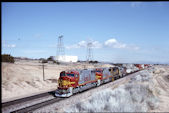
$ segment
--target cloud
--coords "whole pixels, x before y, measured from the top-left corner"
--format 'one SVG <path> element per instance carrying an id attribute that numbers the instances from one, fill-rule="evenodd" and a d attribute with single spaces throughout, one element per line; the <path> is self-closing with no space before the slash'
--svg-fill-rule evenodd
<path id="1" fill-rule="evenodd" d="M 91 40 L 89 41 L 85 41 L 83 40 L 75 44 L 68 46 L 68 45 L 64 47 L 67 49 L 72 49 L 83 48 L 87 48 L 88 42 L 91 42 L 91 48 L 95 48 L 95 49 L 107 47 L 112 48 L 122 49 L 137 50 L 139 49 L 139 47 L 134 45 L 130 45 L 128 44 L 122 43 L 118 41 L 114 38 L 111 38 L 111 39 L 104 41 L 106 42 L 101 43 L 98 41 Z M 55 45 L 51 45 L 48 47 L 58 47 Z"/>
<path id="2" fill-rule="evenodd" d="M 136 7 L 140 7 L 141 6 L 143 2 L 131 2 L 131 7 L 135 8 Z"/>
<path id="3" fill-rule="evenodd" d="M 110 39 L 106 41 L 105 41 L 104 45 L 108 47 L 117 48 L 126 48 L 126 44 L 122 43 L 119 43 L 116 39 L 112 38 L 114 39 Z"/>
<path id="4" fill-rule="evenodd" d="M 4 44 L 3 47 L 11 48 L 15 48 L 16 46 L 16 44 Z"/>
<path id="5" fill-rule="evenodd" d="M 67 49 L 78 48 L 84 48 L 85 47 L 86 49 L 88 42 L 83 40 L 84 41 L 81 41 L 76 44 L 70 46 L 66 46 Z M 97 41 L 90 41 L 91 43 L 91 47 L 94 48 L 101 48 L 102 46 L 102 44 Z"/>
<path id="6" fill-rule="evenodd" d="M 78 48 L 81 47 L 87 47 L 87 42 L 85 41 L 81 41 L 76 45 L 73 46 Z"/>
<path id="7" fill-rule="evenodd" d="M 126 49 L 137 50 L 140 48 L 134 45 L 129 45 L 124 43 L 118 42 L 115 38 L 111 38 L 113 39 L 110 39 L 104 42 L 104 46 L 106 47 L 117 48 L 122 49 Z"/>
<path id="8" fill-rule="evenodd" d="M 102 48 L 102 44 L 97 41 L 95 41 L 92 43 L 94 48 Z"/>

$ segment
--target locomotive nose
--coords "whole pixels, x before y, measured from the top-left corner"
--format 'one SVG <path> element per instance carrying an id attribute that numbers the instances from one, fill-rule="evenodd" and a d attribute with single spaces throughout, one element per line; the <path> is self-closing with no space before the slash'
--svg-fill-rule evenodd
<path id="1" fill-rule="evenodd" d="M 59 88 L 68 88 L 69 82 L 69 80 L 68 79 L 64 77 L 60 77 L 59 80 Z"/>

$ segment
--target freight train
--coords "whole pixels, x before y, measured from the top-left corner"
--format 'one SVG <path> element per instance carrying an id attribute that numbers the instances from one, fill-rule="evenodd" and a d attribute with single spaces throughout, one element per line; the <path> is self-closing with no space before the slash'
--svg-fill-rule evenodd
<path id="1" fill-rule="evenodd" d="M 100 86 L 100 85 L 108 82 L 113 81 L 122 77 L 126 76 L 126 67 L 122 67 L 116 66 L 115 67 L 103 68 L 92 69 L 76 70 L 62 71 L 58 80 L 58 88 L 55 93 L 55 96 L 58 97 L 69 97 L 74 94 L 91 88 L 94 87 Z"/>

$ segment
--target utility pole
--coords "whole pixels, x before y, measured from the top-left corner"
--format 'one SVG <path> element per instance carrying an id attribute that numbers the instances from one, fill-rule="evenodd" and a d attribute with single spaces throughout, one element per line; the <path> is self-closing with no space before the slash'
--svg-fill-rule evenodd
<path id="1" fill-rule="evenodd" d="M 65 53 L 63 41 L 63 36 L 62 35 L 58 37 L 57 50 L 56 60 L 59 61 L 61 58 L 64 62 L 65 58 Z"/>
<path id="2" fill-rule="evenodd" d="M 43 75 L 43 81 L 45 81 L 45 77 L 44 68 L 44 63 L 42 63 Z"/>

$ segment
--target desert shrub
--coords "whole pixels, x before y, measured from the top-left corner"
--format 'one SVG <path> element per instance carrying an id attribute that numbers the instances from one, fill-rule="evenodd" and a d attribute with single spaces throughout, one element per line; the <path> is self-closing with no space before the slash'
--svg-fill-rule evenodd
<path id="1" fill-rule="evenodd" d="M 59 65 L 61 63 L 59 62 L 55 62 Z"/>
<path id="2" fill-rule="evenodd" d="M 41 60 L 41 61 L 45 59 L 43 58 L 38 59 Z"/>
<path id="3" fill-rule="evenodd" d="M 59 62 L 54 60 L 53 63 L 55 63 L 59 65 L 61 63 Z"/>
<path id="4" fill-rule="evenodd" d="M 65 109 L 64 108 L 65 112 L 146 112 L 150 110 L 154 110 L 154 109 L 158 108 L 159 104 L 159 98 L 154 95 L 156 91 L 154 87 L 153 89 L 153 83 L 149 82 L 151 79 L 151 75 L 149 72 L 145 71 L 141 73 L 137 77 L 133 77 L 133 78 L 130 83 L 124 84 L 112 90 L 113 89 L 108 89 L 102 90 L 92 94 L 92 96 L 85 100 L 87 101 L 83 102 L 80 102 Z M 150 84 L 137 84 L 138 81 L 145 81 L 145 80 Z"/>
<path id="5" fill-rule="evenodd" d="M 98 61 L 94 61 L 94 63 L 98 63 Z"/>
<path id="6" fill-rule="evenodd" d="M 15 62 L 14 57 L 9 54 L 3 54 L 2 57 L 2 62 L 7 62 L 14 63 Z"/>
<path id="7" fill-rule="evenodd" d="M 61 63 L 57 61 L 55 61 L 52 57 L 51 55 L 48 59 L 47 57 L 47 62 L 49 61 L 53 61 L 52 62 L 59 65 Z"/>
<path id="8" fill-rule="evenodd" d="M 44 59 L 43 58 L 42 63 L 48 63 L 48 61 Z"/>
<path id="9" fill-rule="evenodd" d="M 158 107 L 158 99 L 154 96 L 152 92 L 148 91 L 151 90 L 148 86 L 144 85 L 136 84 L 128 84 L 126 85 L 122 85 L 116 89 L 112 90 L 111 89 L 107 89 L 103 91 L 100 91 L 92 95 L 88 100 L 84 102 L 78 103 L 72 106 L 68 109 L 65 109 L 66 112 L 145 112 L 149 110 L 147 109 L 151 109 L 152 110 Z"/>
<path id="10" fill-rule="evenodd" d="M 51 55 L 47 60 L 50 61 L 54 61 Z"/>
<path id="11" fill-rule="evenodd" d="M 97 63 L 98 63 L 98 61 L 89 61 L 89 63 L 94 63 L 92 64 Z"/>

